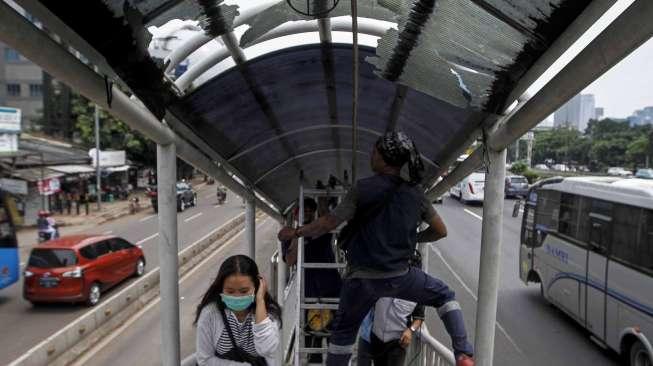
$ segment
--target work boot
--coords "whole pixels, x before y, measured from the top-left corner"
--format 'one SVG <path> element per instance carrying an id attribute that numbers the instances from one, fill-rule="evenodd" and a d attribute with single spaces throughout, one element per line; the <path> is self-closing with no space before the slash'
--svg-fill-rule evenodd
<path id="1" fill-rule="evenodd" d="M 474 366 L 475 363 L 474 362 L 473 358 L 464 354 L 462 354 L 458 356 L 456 360 L 456 366 Z"/>

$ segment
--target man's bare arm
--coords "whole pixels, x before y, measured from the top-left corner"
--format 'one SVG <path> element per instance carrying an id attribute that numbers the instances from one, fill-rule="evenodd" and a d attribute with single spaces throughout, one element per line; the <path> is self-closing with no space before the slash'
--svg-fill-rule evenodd
<path id="1" fill-rule="evenodd" d="M 279 240 L 284 241 L 290 240 L 297 237 L 304 237 L 306 236 L 316 238 L 333 230 L 339 226 L 342 220 L 331 214 L 327 214 L 308 224 L 295 229 L 288 227 L 283 228 L 278 235 Z"/>
<path id="2" fill-rule="evenodd" d="M 417 239 L 417 243 L 433 242 L 443 238 L 447 236 L 447 230 L 446 226 L 440 216 L 436 214 L 427 221 L 429 227 L 425 230 L 419 233 Z"/>

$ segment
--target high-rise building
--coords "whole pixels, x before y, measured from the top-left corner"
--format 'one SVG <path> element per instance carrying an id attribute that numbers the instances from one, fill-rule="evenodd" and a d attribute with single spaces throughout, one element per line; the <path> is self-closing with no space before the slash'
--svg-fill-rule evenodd
<path id="1" fill-rule="evenodd" d="M 594 95 L 590 94 L 580 94 L 575 96 L 571 99 L 554 113 L 554 127 L 567 126 L 576 129 L 584 132 L 590 120 L 596 119 L 595 100 Z"/>
<path id="2" fill-rule="evenodd" d="M 649 106 L 642 109 L 635 111 L 628 119 L 631 125 L 633 126 L 649 124 L 653 124 L 653 106 Z"/>
<path id="3" fill-rule="evenodd" d="M 595 110 L 595 118 L 596 120 L 600 120 L 603 119 L 604 115 L 604 108 L 602 107 L 596 107 Z"/>

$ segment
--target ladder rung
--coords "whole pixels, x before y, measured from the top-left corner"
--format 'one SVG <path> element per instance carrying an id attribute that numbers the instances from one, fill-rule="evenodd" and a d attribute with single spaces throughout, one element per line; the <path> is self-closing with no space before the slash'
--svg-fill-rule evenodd
<path id="1" fill-rule="evenodd" d="M 304 196 L 327 197 L 334 197 L 343 196 L 348 192 L 343 189 L 304 189 Z"/>
<path id="2" fill-rule="evenodd" d="M 347 264 L 341 263 L 303 263 L 302 267 L 305 268 L 309 268 L 328 269 L 334 269 L 345 268 Z"/>
<path id="3" fill-rule="evenodd" d="M 335 304 L 339 303 L 339 298 L 332 298 L 326 297 L 322 298 L 312 297 L 308 297 L 304 299 L 306 303 L 335 303 Z"/>
<path id="4" fill-rule="evenodd" d="M 324 309 L 337 310 L 339 305 L 337 304 L 325 304 L 323 303 L 311 304 L 304 303 L 300 305 L 301 309 Z"/>
<path id="5" fill-rule="evenodd" d="M 305 348 L 301 347 L 303 348 L 299 348 L 299 353 L 308 354 L 322 353 L 324 354 L 328 352 L 328 348 L 324 347 L 320 348 Z"/>

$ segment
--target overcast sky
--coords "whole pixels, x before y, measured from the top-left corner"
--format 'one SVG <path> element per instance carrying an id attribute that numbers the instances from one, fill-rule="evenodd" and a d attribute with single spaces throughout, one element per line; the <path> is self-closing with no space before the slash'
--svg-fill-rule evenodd
<path id="1" fill-rule="evenodd" d="M 596 98 L 596 106 L 605 108 L 605 117 L 626 117 L 632 114 L 634 110 L 653 105 L 653 38 L 646 43 L 588 87 L 584 92 L 594 94 Z"/>

